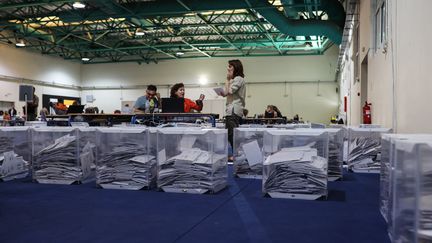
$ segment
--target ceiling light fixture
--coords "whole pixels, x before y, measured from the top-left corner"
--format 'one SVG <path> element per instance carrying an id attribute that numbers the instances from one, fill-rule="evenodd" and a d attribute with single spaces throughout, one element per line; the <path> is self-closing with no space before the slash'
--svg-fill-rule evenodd
<path id="1" fill-rule="evenodd" d="M 25 40 L 20 39 L 15 45 L 18 47 L 25 47 L 26 45 L 24 41 Z"/>
<path id="2" fill-rule="evenodd" d="M 144 29 L 138 28 L 137 29 L 135 33 L 136 36 L 144 36 L 145 34 L 146 33 L 142 30 Z"/>
<path id="3" fill-rule="evenodd" d="M 208 82 L 208 80 L 206 76 L 203 75 L 199 77 L 199 83 L 202 85 L 206 85 Z"/>
<path id="4" fill-rule="evenodd" d="M 82 57 L 82 59 L 81 60 L 85 62 L 90 61 L 90 58 L 86 57 Z"/>
<path id="5" fill-rule="evenodd" d="M 76 2 L 74 2 L 72 6 L 77 9 L 80 9 L 85 8 L 86 5 L 85 4 L 78 1 Z"/>
<path id="6" fill-rule="evenodd" d="M 186 53 L 183 52 L 180 52 L 180 51 L 175 54 L 178 56 L 182 56 Z"/>

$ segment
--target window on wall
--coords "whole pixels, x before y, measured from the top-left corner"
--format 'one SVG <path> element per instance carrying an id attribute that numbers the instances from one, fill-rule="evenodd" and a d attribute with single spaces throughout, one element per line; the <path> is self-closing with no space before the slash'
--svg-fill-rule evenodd
<path id="1" fill-rule="evenodd" d="M 386 8 L 386 0 L 374 0 L 372 6 L 373 12 L 374 14 L 372 23 L 374 24 L 374 47 L 375 51 L 382 49 L 386 41 L 386 19 L 387 15 Z"/>

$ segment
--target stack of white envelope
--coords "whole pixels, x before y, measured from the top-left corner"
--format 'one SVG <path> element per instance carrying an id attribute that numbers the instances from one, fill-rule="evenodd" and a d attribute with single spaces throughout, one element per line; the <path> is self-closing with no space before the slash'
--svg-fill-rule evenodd
<path id="1" fill-rule="evenodd" d="M 13 142 L 11 138 L 7 136 L 0 136 L 0 153 L 3 153 L 8 151 L 12 151 L 13 149 Z"/>
<path id="2" fill-rule="evenodd" d="M 14 151 L 10 151 L 8 152 L 0 153 L 0 179 L 4 181 L 10 181 L 8 180 L 23 178 L 27 176 L 29 172 L 29 163 L 22 158 L 24 157 L 17 155 L 19 154 L 14 153 Z"/>
<path id="3" fill-rule="evenodd" d="M 182 192 L 195 193 L 216 192 L 224 188 L 227 184 L 226 177 L 226 155 L 213 153 L 208 151 L 201 150 L 197 148 L 188 148 L 190 149 L 185 149 L 179 154 L 175 156 L 159 162 L 158 187 L 163 190 L 169 192 Z"/>
<path id="4" fill-rule="evenodd" d="M 148 189 L 155 186 L 156 178 L 156 160 L 155 156 L 148 155 L 146 149 L 140 144 L 130 141 L 117 144 L 112 151 L 106 151 L 102 154 L 97 164 L 96 174 L 97 184 L 103 188 L 118 189 L 126 189 L 137 190 L 145 188 Z"/>
<path id="5" fill-rule="evenodd" d="M 422 187 L 419 211 L 419 228 L 425 231 L 427 230 L 429 232 L 429 236 L 431 236 L 432 238 L 432 206 L 431 208 L 432 202 L 432 170 L 431 166 L 426 166 L 422 167 L 429 167 L 422 174 Z"/>
<path id="6" fill-rule="evenodd" d="M 347 159 L 348 169 L 354 172 L 367 173 L 380 173 L 381 167 L 381 136 L 384 134 L 391 133 L 392 130 L 387 128 L 378 128 L 373 126 L 370 128 L 364 128 L 350 127 L 348 130 L 348 148 Z"/>
<path id="7" fill-rule="evenodd" d="M 80 157 L 87 157 L 91 162 L 91 170 L 92 176 L 94 179 L 94 173 L 96 166 L 96 154 L 97 150 L 96 139 L 96 131 L 95 127 L 80 127 L 82 126 L 78 127 L 79 133 L 79 141 Z"/>
<path id="8" fill-rule="evenodd" d="M 420 242 L 431 242 L 432 236 L 432 140 L 429 134 L 417 134 L 415 135 L 402 135 L 395 139 L 391 140 L 390 164 L 391 164 L 390 176 L 392 187 L 390 192 L 391 196 L 388 201 L 391 206 L 388 219 L 389 236 L 393 242 L 403 243 Z"/>
<path id="9" fill-rule="evenodd" d="M 27 176 L 29 172 L 29 156 L 25 156 L 29 153 L 28 139 L 27 134 L 28 129 L 20 127 L 19 129 L 2 128 L 0 132 L 0 180 L 6 181 L 23 178 Z"/>
<path id="10" fill-rule="evenodd" d="M 54 143 L 44 148 L 35 154 L 33 158 L 34 168 L 34 179 L 41 183 L 48 183 L 69 184 L 80 181 L 84 178 L 89 177 L 91 163 L 89 155 L 84 154 L 78 158 L 76 136 L 68 134 L 55 140 Z"/>
<path id="11" fill-rule="evenodd" d="M 424 230 L 428 230 L 431 234 L 432 232 L 429 230 L 432 230 L 432 209 L 426 206 L 421 208 L 420 208 L 419 227 Z M 430 202 L 432 200 L 432 196 L 430 195 L 426 196 L 423 196 L 423 201 L 428 201 Z M 431 180 L 430 178 L 428 183 L 432 184 L 432 178 Z"/>
<path id="12" fill-rule="evenodd" d="M 344 137 L 345 135 L 343 130 L 339 128 L 326 128 L 324 129 L 313 129 L 314 131 L 318 131 L 327 132 L 329 136 L 328 147 L 328 181 L 334 181 L 342 178 L 343 164 L 343 155 Z M 296 131 L 309 131 L 306 129 L 296 129 Z"/>
<path id="13" fill-rule="evenodd" d="M 380 158 L 380 150 L 381 148 L 380 139 L 367 137 L 357 137 L 352 140 L 350 144 L 349 149 L 348 162 L 349 168 L 357 172 L 368 171 L 375 171 L 379 172 L 381 167 Z"/>
<path id="14" fill-rule="evenodd" d="M 234 129 L 234 160 L 233 169 L 235 175 L 241 178 L 251 178 L 262 179 L 262 165 L 264 160 L 263 149 L 264 132 L 271 130 L 277 130 L 277 128 L 267 128 L 264 126 L 259 127 L 242 127 Z M 287 126 L 292 124 L 281 124 L 276 126 L 280 129 L 288 129 Z"/>
<path id="15" fill-rule="evenodd" d="M 263 156 L 262 152 L 263 132 L 265 130 L 259 129 L 251 130 L 247 130 L 243 128 L 235 129 L 235 147 L 234 174 L 241 178 L 262 178 L 262 170 Z M 244 136 L 248 134 L 248 133 L 253 135 L 249 136 Z"/>
<path id="16" fill-rule="evenodd" d="M 253 177 L 254 178 L 258 178 L 262 176 L 262 163 L 252 163 L 253 160 L 248 160 L 247 157 L 246 153 L 244 151 L 240 151 L 239 150 L 238 155 L 235 159 L 236 163 L 235 172 L 235 174 L 241 178 L 249 178 Z M 256 152 L 261 153 L 259 150 Z M 262 157 L 262 155 L 259 156 Z"/>
<path id="17" fill-rule="evenodd" d="M 327 159 L 319 156 L 317 149 L 306 146 L 301 147 L 283 148 L 279 151 L 267 157 L 264 162 L 263 175 L 263 192 L 268 194 L 272 197 L 309 199 L 315 199 L 327 195 Z"/>
<path id="18" fill-rule="evenodd" d="M 336 139 L 330 139 L 329 142 L 329 157 L 328 162 L 329 160 L 328 167 L 328 174 L 329 178 L 341 178 L 342 176 L 342 166 L 343 162 L 341 154 L 342 150 L 343 142 L 342 140 L 342 143 L 338 143 Z"/>

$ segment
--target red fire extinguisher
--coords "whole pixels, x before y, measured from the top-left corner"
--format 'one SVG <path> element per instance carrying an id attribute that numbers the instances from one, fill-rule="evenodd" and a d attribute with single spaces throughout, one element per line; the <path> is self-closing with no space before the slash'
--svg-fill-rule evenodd
<path id="1" fill-rule="evenodd" d="M 365 101 L 365 105 L 363 107 L 363 124 L 371 124 L 371 107 L 369 107 L 373 104 L 366 102 L 368 101 Z"/>

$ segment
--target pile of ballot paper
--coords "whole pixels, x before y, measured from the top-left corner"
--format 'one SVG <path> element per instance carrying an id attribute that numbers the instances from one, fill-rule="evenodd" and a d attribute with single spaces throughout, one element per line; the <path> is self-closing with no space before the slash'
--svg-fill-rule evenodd
<path id="1" fill-rule="evenodd" d="M 272 197 L 291 198 L 316 199 L 327 194 L 327 159 L 319 156 L 316 148 L 312 148 L 307 146 L 301 147 L 283 148 L 279 151 L 268 156 L 264 162 L 263 175 L 263 192 L 268 194 Z"/>
<path id="2" fill-rule="evenodd" d="M 335 135 L 330 134 L 329 146 L 328 171 L 328 175 L 329 179 L 337 179 L 342 177 L 342 166 L 343 162 L 342 158 L 343 146 L 343 140 L 340 144 Z"/>
<path id="3" fill-rule="evenodd" d="M 380 151 L 381 147 L 380 138 L 366 137 L 357 137 L 352 139 L 349 146 L 348 163 L 349 169 L 350 169 L 356 172 L 379 172 L 381 167 L 380 160 Z"/>
<path id="4" fill-rule="evenodd" d="M 35 154 L 33 159 L 34 163 L 34 179 L 41 183 L 48 183 L 69 184 L 82 181 L 84 179 L 89 177 L 91 172 L 92 155 L 85 153 L 78 155 L 77 149 L 76 136 L 68 134 L 57 139 L 53 143 L 42 149 Z"/>
<path id="5" fill-rule="evenodd" d="M 27 176 L 29 172 L 29 164 L 28 162 L 24 160 L 22 156 L 18 156 L 14 151 L 9 151 L 7 152 L 0 152 L 0 179 L 4 181 L 10 181 L 8 180 L 23 178 Z"/>
<path id="6" fill-rule="evenodd" d="M 197 148 L 191 148 L 189 149 L 185 149 L 179 154 L 170 158 L 162 159 L 164 152 L 163 150 L 159 152 L 158 188 L 168 192 L 182 192 L 195 193 L 216 192 L 224 188 L 227 183 L 227 179 L 226 154 L 217 154 L 212 152 L 201 150 Z"/>
<path id="7" fill-rule="evenodd" d="M 388 163 L 386 163 L 381 165 L 380 182 L 380 209 L 381 213 L 387 222 L 389 220 L 388 218 L 389 210 L 391 210 L 392 206 L 392 200 L 390 197 L 392 196 L 390 183 L 391 183 L 390 179 L 391 165 Z M 385 169 L 382 168 L 385 167 Z"/>
<path id="8" fill-rule="evenodd" d="M 237 149 L 236 153 L 237 153 L 234 163 L 234 173 L 238 176 L 242 178 L 258 178 L 262 177 L 262 169 L 263 157 L 262 150 L 259 145 L 257 140 L 252 140 L 251 142 L 241 143 Z M 261 139 L 262 141 L 262 136 Z"/>
<path id="9" fill-rule="evenodd" d="M 25 137 L 26 132 L 22 133 L 23 132 L 17 133 L 10 133 L 0 134 L 0 180 L 7 181 L 9 180 L 23 178 L 27 176 L 29 172 L 29 161 L 28 163 L 29 156 L 24 158 L 22 155 L 27 155 L 29 150 L 28 141 L 26 135 Z M 13 138 L 23 135 L 18 140 Z M 19 153 L 20 155 L 16 154 Z"/>
<path id="10" fill-rule="evenodd" d="M 393 238 L 397 242 L 404 242 L 409 243 L 416 239 L 422 238 L 423 240 L 417 242 L 430 242 L 430 240 L 426 240 L 432 236 L 432 211 L 429 206 L 430 203 L 425 203 L 428 205 L 423 205 L 420 203 L 421 208 L 414 208 L 413 200 L 405 200 L 409 198 L 404 198 L 405 205 L 398 210 L 402 210 L 395 213 L 395 222 L 392 228 L 395 227 L 391 233 Z M 432 198 L 430 194 L 427 196 L 422 196 L 421 200 L 431 202 Z M 414 196 L 410 192 L 410 196 Z"/>
<path id="11" fill-rule="evenodd" d="M 419 225 L 420 229 L 424 230 L 428 230 L 430 235 L 432 236 L 432 171 L 424 171 L 423 170 L 421 183 L 422 183 L 421 187 L 421 191 L 420 195 L 418 195 L 420 198 L 420 214 Z M 425 165 L 423 168 L 426 167 Z"/>
<path id="12" fill-rule="evenodd" d="M 0 136 L 0 153 L 11 151 L 13 150 L 13 141 L 10 137 L 6 136 Z"/>
<path id="13" fill-rule="evenodd" d="M 155 156 L 148 155 L 145 148 L 146 144 L 133 142 L 132 140 L 127 142 L 122 142 L 114 146 L 112 150 L 102 153 L 97 163 L 96 176 L 97 184 L 103 188 L 118 189 L 126 189 L 137 190 L 145 188 L 149 189 L 155 186 L 157 171 L 156 167 L 157 165 Z"/>
<path id="14" fill-rule="evenodd" d="M 391 146 L 390 138 L 384 135 L 381 140 L 381 157 L 380 180 L 380 211 L 385 220 L 388 221 L 389 219 L 389 210 L 391 210 L 392 204 L 390 197 L 393 197 L 389 195 L 393 195 L 391 194 L 392 188 L 390 179 L 391 175 L 390 154 L 392 149 Z"/>
<path id="15" fill-rule="evenodd" d="M 425 230 L 432 230 L 432 208 L 430 208 L 430 203 L 427 204 L 429 205 L 424 205 L 420 210 L 420 215 L 419 213 L 420 218 L 419 221 L 419 225 L 420 229 Z M 423 196 L 421 200 L 431 202 L 432 198 L 432 195 L 427 195 L 429 196 Z"/>

